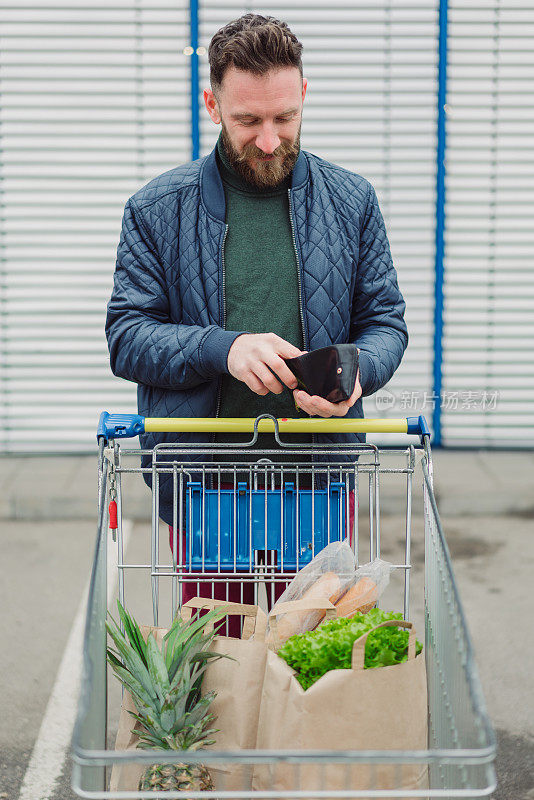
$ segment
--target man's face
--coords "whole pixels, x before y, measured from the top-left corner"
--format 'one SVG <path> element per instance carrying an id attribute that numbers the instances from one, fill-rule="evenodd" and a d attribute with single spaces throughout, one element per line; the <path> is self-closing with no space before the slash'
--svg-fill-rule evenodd
<path id="1" fill-rule="evenodd" d="M 271 71 L 261 76 L 232 67 L 227 68 L 217 98 L 211 90 L 204 90 L 204 97 L 207 109 L 213 121 L 222 125 L 222 138 L 230 163 L 247 181 L 262 188 L 277 186 L 290 174 L 299 154 L 303 102 L 307 84 L 296 67 L 286 67 Z"/>

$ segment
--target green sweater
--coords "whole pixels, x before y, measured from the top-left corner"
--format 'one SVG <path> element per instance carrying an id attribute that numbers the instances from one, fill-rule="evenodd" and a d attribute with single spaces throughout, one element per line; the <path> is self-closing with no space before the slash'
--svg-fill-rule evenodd
<path id="1" fill-rule="evenodd" d="M 289 215 L 289 197 L 290 177 L 274 189 L 261 190 L 251 185 L 238 175 L 229 163 L 219 138 L 217 149 L 217 159 L 225 193 L 228 230 L 224 251 L 224 288 L 227 330 L 246 330 L 251 333 L 264 333 L 273 332 L 302 350 L 304 345 L 299 305 L 299 289 L 296 256 Z M 219 417 L 255 417 L 265 412 L 277 417 L 308 417 L 302 412 L 296 410 L 291 390 L 285 389 L 279 396 L 271 392 L 264 397 L 254 393 L 246 384 L 230 375 L 223 375 Z M 241 434 L 221 434 L 215 440 L 220 442 L 242 441 L 249 437 Z M 274 435 L 261 434 L 258 441 L 257 447 L 275 447 Z M 291 441 L 311 441 L 310 436 L 292 437 Z M 225 460 L 234 461 L 230 454 Z"/>

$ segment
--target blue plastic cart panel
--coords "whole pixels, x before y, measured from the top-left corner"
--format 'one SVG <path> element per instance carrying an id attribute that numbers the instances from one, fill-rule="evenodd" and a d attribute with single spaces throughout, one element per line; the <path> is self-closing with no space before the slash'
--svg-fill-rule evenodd
<path id="1" fill-rule="evenodd" d="M 183 561 L 192 570 L 213 571 L 250 571 L 255 565 L 255 551 L 276 551 L 277 570 L 294 571 L 308 564 L 313 556 L 330 542 L 342 539 L 344 534 L 345 488 L 343 483 L 331 483 L 328 489 L 304 490 L 299 488 L 298 496 L 293 482 L 285 483 L 283 489 L 250 489 L 246 483 L 237 483 L 237 489 L 203 489 L 200 482 L 191 482 L 187 484 L 186 505 L 186 550 Z"/>

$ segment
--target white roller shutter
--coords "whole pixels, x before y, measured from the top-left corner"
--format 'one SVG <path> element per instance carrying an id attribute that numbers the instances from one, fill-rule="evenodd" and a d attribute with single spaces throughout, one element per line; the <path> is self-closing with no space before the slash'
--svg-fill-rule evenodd
<path id="1" fill-rule="evenodd" d="M 135 386 L 111 375 L 104 333 L 105 309 L 110 295 L 123 207 L 128 197 L 152 177 L 191 158 L 189 58 L 182 52 L 189 41 L 189 4 L 183 0 L 93 0 L 85 4 L 65 1 L 19 0 L 15 3 L 2 1 L 0 5 L 0 265 L 1 276 L 0 381 L 1 448 L 3 452 L 47 452 L 88 451 L 94 448 L 97 419 L 100 410 L 136 411 Z"/>
<path id="2" fill-rule="evenodd" d="M 534 49 L 534 6 L 521 0 L 486 0 L 482 3 L 451 3 L 449 11 L 449 24 L 445 273 L 445 308 L 442 429 L 444 445 L 533 447 L 534 443 Z"/>
<path id="3" fill-rule="evenodd" d="M 101 409 L 135 411 L 135 387 L 111 376 L 103 328 L 124 204 L 129 196 L 152 177 L 191 158 L 189 33 L 189 3 L 182 0 L 98 0 L 84 5 L 67 0 L 0 0 L 0 451 L 7 452 L 87 451 L 93 448 L 96 417 Z M 534 12 L 527 0 L 482 0 L 467 6 L 453 2 L 449 9 L 445 286 L 442 433 L 444 445 L 532 446 L 534 442 L 534 323 L 533 234 Z M 215 0 L 199 4 L 200 45 L 206 47 L 217 28 L 246 11 L 266 12 L 286 20 L 304 44 L 305 72 L 310 81 L 303 126 L 303 147 L 364 175 L 375 185 L 384 214 L 400 284 L 406 299 L 410 344 L 401 366 L 386 389 L 366 402 L 366 416 L 431 416 L 433 341 L 438 2 L 423 1 L 355 4 L 350 0 L 234 4 Z M 218 132 L 205 114 L 200 96 L 201 153 L 211 150 Z M 208 83 L 207 56 L 201 56 L 201 88 Z"/>
<path id="4" fill-rule="evenodd" d="M 241 5 L 221 0 L 200 5 L 200 44 L 206 47 L 216 30 L 247 11 L 272 15 L 286 21 L 303 44 L 304 75 L 310 80 L 304 109 L 302 147 L 362 175 L 373 183 L 384 215 L 399 283 L 407 303 L 407 319 L 411 340 L 401 366 L 385 389 L 365 402 L 366 416 L 413 416 L 422 412 L 414 407 L 414 391 L 420 404 L 432 394 L 436 139 L 438 9 L 435 0 L 358 4 L 345 0 L 326 3 L 312 0 L 273 1 L 266 5 L 255 2 Z M 219 132 L 205 112 L 201 113 L 201 134 L 202 154 L 211 150 Z M 201 58 L 201 88 L 209 84 L 208 56 Z M 394 443 L 393 436 L 373 437 L 374 442 Z"/>

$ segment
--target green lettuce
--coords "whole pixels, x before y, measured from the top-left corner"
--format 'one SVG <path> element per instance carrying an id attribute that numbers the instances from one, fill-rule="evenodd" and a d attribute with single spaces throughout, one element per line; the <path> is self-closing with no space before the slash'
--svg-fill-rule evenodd
<path id="1" fill-rule="evenodd" d="M 277 653 L 297 672 L 295 676 L 304 689 L 308 688 L 327 672 L 334 669 L 350 669 L 354 641 L 383 622 L 390 620 L 402 620 L 402 614 L 373 609 L 365 614 L 356 613 L 353 617 L 329 620 L 314 630 L 292 636 Z M 366 640 L 364 668 L 372 668 L 396 664 L 407 661 L 408 631 L 395 627 L 385 627 L 372 632 Z M 422 644 L 417 640 L 416 647 L 416 655 L 422 651 Z"/>

